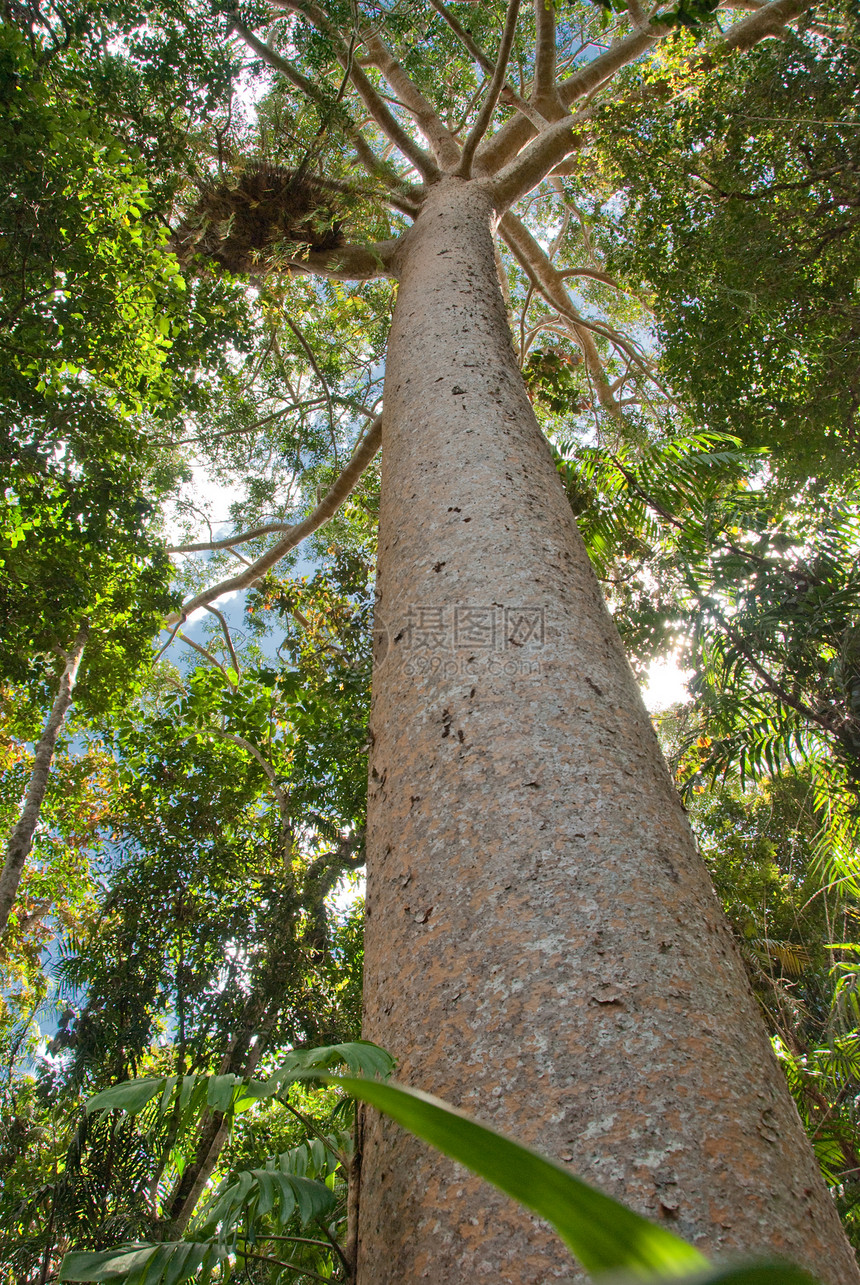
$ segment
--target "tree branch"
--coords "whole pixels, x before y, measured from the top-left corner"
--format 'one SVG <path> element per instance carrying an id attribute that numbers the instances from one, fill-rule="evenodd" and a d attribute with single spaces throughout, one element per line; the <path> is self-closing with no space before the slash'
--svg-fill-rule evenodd
<path id="1" fill-rule="evenodd" d="M 235 684 L 231 682 L 224 667 L 215 656 L 204 647 L 179 630 L 177 630 L 175 635 L 181 641 L 191 648 L 196 651 L 221 671 L 227 681 L 228 685 L 232 690 L 236 690 Z"/>
<path id="2" fill-rule="evenodd" d="M 457 172 L 458 176 L 466 179 L 470 177 L 473 158 L 479 144 L 490 124 L 506 77 L 507 68 L 515 35 L 521 0 L 509 0 L 506 18 L 496 63 L 483 105 L 464 145 L 461 161 Z"/>
<path id="3" fill-rule="evenodd" d="M 491 77 L 494 70 L 494 63 L 482 48 L 462 26 L 457 19 L 445 6 L 441 0 L 429 0 L 433 6 L 462 43 L 474 61 L 478 63 L 486 74 Z M 538 130 L 547 122 L 538 109 L 521 97 L 509 81 L 505 81 L 501 94 L 501 99 L 505 104 L 516 107 Z"/>
<path id="4" fill-rule="evenodd" d="M 702 62 L 705 67 L 712 65 L 722 53 L 734 50 L 741 51 L 748 50 L 767 37 L 779 35 L 786 24 L 801 16 L 811 6 L 811 0 L 774 0 L 731 26 L 720 44 L 706 54 Z"/>
<path id="5" fill-rule="evenodd" d="M 412 164 L 425 181 L 431 181 L 439 177 L 440 171 L 433 157 L 417 144 L 389 110 L 383 99 L 357 62 L 349 57 L 349 51 L 344 45 L 336 28 L 328 20 L 324 12 L 308 0 L 276 0 L 277 7 L 297 14 L 309 22 L 330 40 L 341 65 L 348 72 L 352 84 L 377 126 Z"/>
<path id="6" fill-rule="evenodd" d="M 601 406 L 616 418 L 621 413 L 606 377 L 602 362 L 591 334 L 592 330 L 616 344 L 642 368 L 642 360 L 624 337 L 610 328 L 584 318 L 574 306 L 564 286 L 562 276 L 521 221 L 509 211 L 500 222 L 500 233 L 534 285 L 548 302 L 566 321 L 578 344 Z"/>
<path id="7" fill-rule="evenodd" d="M 288 832 L 292 832 L 289 809 L 289 797 L 279 784 L 275 770 L 262 754 L 252 743 L 241 736 L 227 732 L 217 728 L 208 727 L 201 730 L 206 733 L 228 741 L 241 747 L 248 751 L 261 767 L 269 781 L 273 793 L 279 806 L 282 824 Z"/>
<path id="8" fill-rule="evenodd" d="M 306 524 L 328 500 L 332 492 L 331 490 L 311 516 L 300 523 L 289 523 L 282 521 L 274 521 L 221 539 L 178 546 L 167 546 L 166 553 L 175 554 L 219 551 L 224 549 L 232 552 L 235 545 L 249 542 L 269 534 L 280 533 L 290 534 Z M 357 452 L 364 448 L 376 425 L 377 420 L 375 416 L 373 423 L 365 436 L 361 438 L 355 449 L 355 453 L 332 490 L 336 488 L 352 467 Z"/>
<path id="9" fill-rule="evenodd" d="M 88 629 L 82 626 L 69 652 L 64 657 L 66 662 L 52 707 L 34 754 L 33 765 L 20 817 L 9 838 L 4 866 L 0 875 L 0 935 L 5 931 L 18 889 L 27 857 L 30 853 L 47 787 L 50 770 L 58 738 L 72 701 L 77 674 L 88 636 Z"/>
<path id="10" fill-rule="evenodd" d="M 534 79 L 532 89 L 531 100 L 550 120 L 554 120 L 565 113 L 559 97 L 556 82 L 556 29 L 554 0 L 534 0 L 535 25 L 536 31 Z"/>
<path id="11" fill-rule="evenodd" d="M 507 165 L 495 174 L 488 184 L 497 212 L 502 213 L 541 182 L 559 163 L 584 142 L 584 136 L 576 132 L 577 125 L 583 124 L 590 119 L 592 112 L 587 108 L 575 116 L 568 116 L 546 128 Z"/>
<path id="12" fill-rule="evenodd" d="M 460 149 L 456 140 L 427 100 L 376 32 L 365 36 L 365 42 L 372 63 L 383 75 L 395 94 L 414 118 L 418 127 L 432 148 L 436 161 L 440 167 L 447 169 L 455 168 L 460 159 Z"/>
<path id="13" fill-rule="evenodd" d="M 564 106 L 568 107 L 581 98 L 591 93 L 625 66 L 629 64 L 675 29 L 655 27 L 631 33 L 580 68 L 558 86 L 560 100 Z"/>
<path id="14" fill-rule="evenodd" d="M 220 624 L 233 664 L 233 668 L 238 675 L 241 676 L 241 670 L 228 625 L 226 619 L 222 613 L 214 607 L 207 605 L 204 609 L 217 618 Z"/>
<path id="15" fill-rule="evenodd" d="M 262 61 L 284 75 L 290 82 L 323 110 L 330 111 L 332 102 L 322 91 L 317 84 L 309 79 L 290 62 L 272 49 L 249 30 L 235 16 L 230 19 L 230 27 Z M 389 189 L 408 200 L 415 193 L 411 186 L 405 183 L 393 168 L 376 156 L 364 137 L 358 125 L 348 117 L 345 109 L 341 107 L 345 132 L 355 145 L 358 158 L 369 174 L 382 180 Z M 413 213 L 411 208 L 405 212 Z"/>
<path id="16" fill-rule="evenodd" d="M 634 33 L 594 58 L 558 86 L 559 101 L 567 108 L 579 98 L 586 96 L 662 38 L 667 33 L 656 28 L 644 33 Z M 519 152 L 541 131 L 523 114 L 519 114 L 504 124 L 478 151 L 479 172 L 488 175 L 496 174 L 502 166 L 515 160 Z"/>
<path id="17" fill-rule="evenodd" d="M 197 595 L 184 604 L 180 612 L 172 615 L 165 621 L 168 628 L 178 620 L 182 620 L 199 607 L 207 605 L 226 593 L 248 588 L 256 582 L 287 553 L 328 521 L 352 492 L 364 471 L 378 452 L 381 442 L 381 416 L 377 416 L 356 448 L 350 461 L 327 494 L 310 515 L 301 522 L 286 528 L 281 524 L 274 524 L 243 536 L 243 540 L 273 530 L 282 530 L 286 532 L 274 546 L 238 575 L 222 581 Z M 214 547 L 227 547 L 240 541 L 237 537 L 231 537 L 226 541 L 200 546 L 186 546 L 183 551 L 204 551 Z"/>
<path id="18" fill-rule="evenodd" d="M 292 258 L 286 261 L 284 267 L 304 274 L 324 276 L 330 279 L 353 281 L 378 279 L 393 276 L 393 260 L 399 241 L 395 239 L 363 245 L 342 245 L 331 250 L 311 250 L 302 258 Z"/>
<path id="19" fill-rule="evenodd" d="M 503 210 L 528 192 L 566 158 L 581 141 L 574 134 L 575 126 L 588 120 L 592 113 L 586 108 L 575 116 L 557 122 L 540 132 L 530 145 L 524 146 L 534 134 L 531 123 L 518 116 L 501 128 L 478 154 L 481 173 L 496 175 L 492 188 L 498 209 Z M 597 89 L 623 67 L 672 32 L 672 28 L 658 27 L 632 33 L 578 70 L 558 87 L 560 100 L 566 106 Z M 785 23 L 797 17 L 809 7 L 810 0 L 774 0 L 769 4 L 735 24 L 714 48 L 690 60 L 690 72 L 709 68 L 730 51 L 750 49 L 760 41 L 781 31 Z M 653 82 L 647 89 L 646 97 L 661 92 L 659 85 Z M 499 168 L 512 154 L 514 158 L 503 168 Z"/>

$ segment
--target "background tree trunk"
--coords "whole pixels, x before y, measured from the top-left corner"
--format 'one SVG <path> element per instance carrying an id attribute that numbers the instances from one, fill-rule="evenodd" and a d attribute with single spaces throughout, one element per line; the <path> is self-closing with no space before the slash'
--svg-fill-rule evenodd
<path id="1" fill-rule="evenodd" d="M 814 1268 L 833 1285 L 860 1277 L 766 1036 L 745 976 L 522 383 L 495 274 L 489 197 L 475 184 L 448 178 L 434 187 L 401 252 L 399 293 L 387 363 L 368 838 L 365 1033 L 400 1058 L 399 1079 L 439 1095 L 570 1165 L 573 1170 L 710 1251 L 777 1251 Z M 362 1164 L 358 1278 L 360 1285 L 492 1281 L 523 1285 L 582 1278 L 545 1227 L 389 1123 L 368 1120 Z"/>
<path id="2" fill-rule="evenodd" d="M 5 861 L 0 877 L 0 934 L 5 931 L 27 858 L 30 852 L 43 801 L 45 796 L 50 769 L 58 737 L 72 702 L 75 683 L 87 636 L 86 629 L 81 629 L 66 657 L 66 664 L 59 681 L 57 693 L 40 739 L 36 747 L 32 771 L 20 817 L 9 839 Z"/>

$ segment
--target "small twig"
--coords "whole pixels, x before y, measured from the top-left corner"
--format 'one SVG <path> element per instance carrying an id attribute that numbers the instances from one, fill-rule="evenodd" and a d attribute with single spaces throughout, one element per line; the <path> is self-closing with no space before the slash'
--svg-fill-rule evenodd
<path id="1" fill-rule="evenodd" d="M 199 644 L 177 629 L 176 636 L 187 645 L 203 656 L 220 670 L 224 676 L 232 690 L 236 690 L 235 685 L 230 679 L 228 673 L 224 667 L 206 648 Z"/>
<path id="2" fill-rule="evenodd" d="M 277 1095 L 277 1100 L 301 1122 L 304 1127 L 321 1141 L 329 1152 L 335 1157 L 340 1165 L 347 1171 L 349 1164 L 349 1159 L 337 1148 L 333 1146 L 330 1140 L 317 1126 L 313 1120 L 291 1104 L 285 1096 Z"/>
<path id="3" fill-rule="evenodd" d="M 332 1285 L 332 1277 L 325 1277 L 304 1266 L 270 1256 L 251 1253 L 246 1250 L 240 1252 L 242 1257 L 253 1260 L 267 1262 L 295 1271 L 301 1275 L 309 1276 L 324 1283 L 324 1285 Z"/>
<path id="4" fill-rule="evenodd" d="M 206 603 L 204 609 L 217 618 L 219 622 L 229 650 L 233 664 L 233 667 L 238 676 L 241 676 L 241 670 L 226 620 L 223 614 L 217 609 Z"/>
<path id="5" fill-rule="evenodd" d="M 339 467 L 333 406 L 332 399 L 328 384 L 319 367 L 312 349 L 300 328 L 290 317 L 285 315 L 286 324 L 299 341 L 323 389 L 328 409 L 330 433 L 334 455 L 335 468 Z"/>
<path id="6" fill-rule="evenodd" d="M 182 622 L 181 620 L 176 623 L 167 641 L 160 649 L 154 658 L 153 664 L 155 664 L 172 644 L 179 632 Z"/>

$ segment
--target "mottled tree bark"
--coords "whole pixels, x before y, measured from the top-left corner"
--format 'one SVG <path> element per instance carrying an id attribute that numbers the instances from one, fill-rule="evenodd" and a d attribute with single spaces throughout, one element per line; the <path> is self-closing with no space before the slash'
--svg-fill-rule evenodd
<path id="1" fill-rule="evenodd" d="M 9 839 L 4 866 L 0 875 L 0 935 L 5 931 L 32 843 L 46 791 L 52 761 L 59 735 L 72 702 L 77 673 L 86 643 L 86 630 L 81 630 L 66 657 L 66 664 L 59 681 L 57 693 L 40 739 L 35 750 L 33 766 L 20 817 Z"/>
<path id="2" fill-rule="evenodd" d="M 775 1252 L 800 1260 L 833 1285 L 860 1281 L 860 1277 L 771 1049 L 744 973 L 521 381 L 494 267 L 491 201 L 479 184 L 448 178 L 434 186 L 399 255 L 400 287 L 387 363 L 368 835 L 365 1033 L 400 1058 L 399 1079 L 435 1093 L 569 1165 L 571 1169 L 711 1252 Z M 456 1285 L 487 1281 L 524 1285 L 584 1279 L 549 1229 L 391 1124 L 367 1119 L 361 1174 L 358 1269 L 359 1285 Z"/>

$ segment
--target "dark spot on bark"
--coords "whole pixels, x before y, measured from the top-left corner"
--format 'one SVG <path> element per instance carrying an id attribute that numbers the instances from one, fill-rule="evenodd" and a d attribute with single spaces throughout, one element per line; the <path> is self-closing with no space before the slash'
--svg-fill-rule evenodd
<path id="1" fill-rule="evenodd" d="M 453 507 L 449 506 L 447 511 L 450 512 L 457 512 L 458 514 L 462 510 L 458 507 Z"/>
<path id="2" fill-rule="evenodd" d="M 405 630 L 400 630 L 394 639 L 395 643 L 400 641 L 404 635 Z"/>
<path id="3" fill-rule="evenodd" d="M 680 880 L 679 875 L 675 867 L 669 858 L 662 854 L 660 858 L 667 870 L 670 880 L 674 883 L 679 883 Z"/>
<path id="4" fill-rule="evenodd" d="M 534 781 L 523 782 L 524 788 L 530 788 L 537 789 L 541 788 L 539 782 Z"/>
<path id="5" fill-rule="evenodd" d="M 476 688 L 472 687 L 470 691 L 470 699 L 474 698 L 474 697 L 476 693 Z"/>
<path id="6" fill-rule="evenodd" d="M 464 743 L 465 739 L 464 733 L 462 729 L 458 729 L 457 736 L 460 743 Z"/>
<path id="7" fill-rule="evenodd" d="M 605 695 L 604 694 L 603 690 L 588 676 L 585 680 L 595 693 L 601 696 Z"/>
<path id="8" fill-rule="evenodd" d="M 461 520 L 465 523 L 467 523 L 471 521 L 471 517 L 466 517 Z"/>
<path id="9" fill-rule="evenodd" d="M 440 572 L 442 568 L 446 565 L 446 561 L 442 561 L 434 564 L 433 568 L 434 572 Z"/>
<path id="10" fill-rule="evenodd" d="M 410 796 L 410 806 L 412 806 L 421 799 L 421 796 Z"/>

